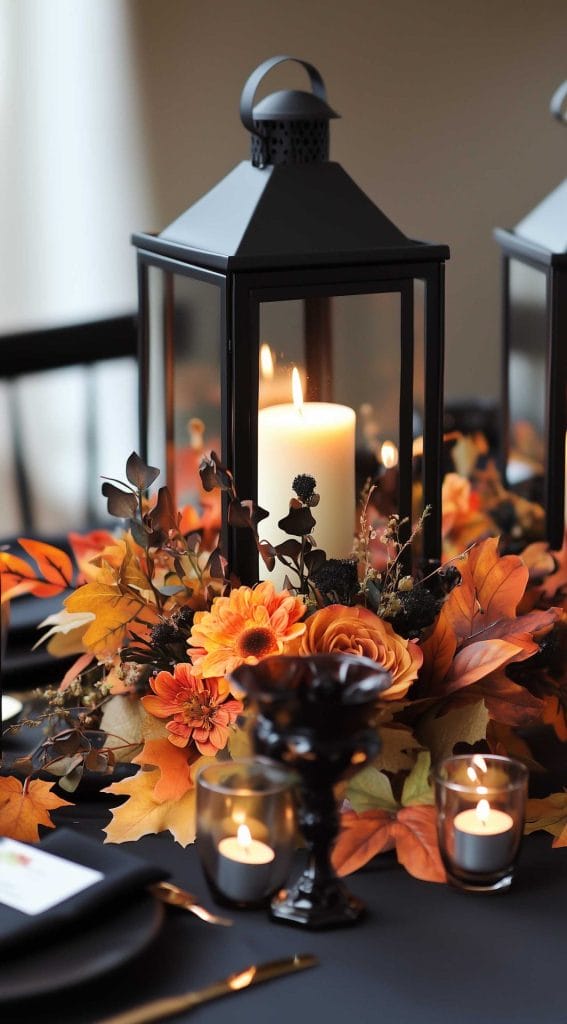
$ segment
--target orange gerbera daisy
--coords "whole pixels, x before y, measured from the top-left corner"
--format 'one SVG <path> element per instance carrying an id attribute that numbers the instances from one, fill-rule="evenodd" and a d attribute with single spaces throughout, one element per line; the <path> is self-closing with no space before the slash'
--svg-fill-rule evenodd
<path id="1" fill-rule="evenodd" d="M 228 684 L 222 679 L 210 678 L 204 680 L 193 675 L 191 664 L 181 662 L 175 666 L 173 674 L 165 670 L 149 680 L 154 694 L 140 698 L 147 711 L 155 717 L 171 719 L 166 725 L 171 743 L 179 747 L 186 747 L 191 740 L 201 754 L 213 756 L 226 746 L 229 736 L 229 729 L 243 709 L 242 701 L 229 698 Z"/>
<path id="2" fill-rule="evenodd" d="M 196 612 L 189 642 L 189 651 L 196 671 L 205 678 L 229 675 L 236 667 L 244 663 L 255 664 L 269 655 L 281 654 L 305 632 L 305 624 L 299 621 L 306 611 L 303 601 L 286 590 L 277 594 L 271 581 L 266 581 L 253 588 L 243 586 L 236 588 L 226 597 L 218 597 L 214 600 L 210 611 Z"/>

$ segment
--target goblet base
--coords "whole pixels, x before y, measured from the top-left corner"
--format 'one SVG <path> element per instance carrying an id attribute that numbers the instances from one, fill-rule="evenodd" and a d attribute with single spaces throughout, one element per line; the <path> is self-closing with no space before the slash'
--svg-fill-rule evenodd
<path id="1" fill-rule="evenodd" d="M 339 927 L 346 927 L 355 924 L 365 912 L 365 904 L 351 893 L 339 880 L 330 880 L 323 886 L 313 886 L 313 879 L 307 875 L 301 877 L 295 885 L 288 890 L 283 890 L 272 899 L 270 906 L 270 915 L 273 921 L 314 930 L 321 930 Z"/>

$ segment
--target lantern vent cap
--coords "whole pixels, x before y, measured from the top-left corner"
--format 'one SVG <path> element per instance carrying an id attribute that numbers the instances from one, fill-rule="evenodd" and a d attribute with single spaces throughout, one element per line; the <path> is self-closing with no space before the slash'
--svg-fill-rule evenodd
<path id="1" fill-rule="evenodd" d="M 331 119 L 340 117 L 328 104 L 325 100 L 313 94 L 298 90 L 281 90 L 267 96 L 253 107 L 253 118 L 254 122 L 265 121 L 293 121 L 304 120 L 327 121 Z"/>

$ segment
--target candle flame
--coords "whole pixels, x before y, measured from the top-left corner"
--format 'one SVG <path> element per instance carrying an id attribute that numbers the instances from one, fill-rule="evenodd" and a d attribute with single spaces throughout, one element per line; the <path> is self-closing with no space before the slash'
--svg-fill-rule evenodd
<path id="1" fill-rule="evenodd" d="M 263 343 L 260 348 L 260 365 L 261 375 L 264 380 L 272 380 L 274 377 L 274 361 L 272 352 L 270 347 L 267 343 Z"/>
<path id="2" fill-rule="evenodd" d="M 478 778 L 477 774 L 475 770 L 472 766 L 468 766 L 466 771 L 467 771 L 468 778 L 473 782 L 478 782 Z"/>
<path id="3" fill-rule="evenodd" d="M 392 468 L 398 464 L 398 450 L 395 444 L 390 441 L 386 441 L 381 445 L 380 458 L 382 463 L 385 468 Z"/>
<path id="4" fill-rule="evenodd" d="M 296 409 L 299 413 L 303 413 L 303 392 L 300 375 L 298 369 L 294 365 L 292 372 L 292 381 L 291 383 L 293 403 Z"/>
<path id="5" fill-rule="evenodd" d="M 252 839 L 250 831 L 247 825 L 242 824 L 238 826 L 237 833 L 237 841 L 241 846 L 245 848 L 249 847 Z"/>
<path id="6" fill-rule="evenodd" d="M 475 754 L 472 759 L 474 764 L 479 768 L 481 772 L 486 773 L 488 769 L 485 759 L 479 754 Z"/>
<path id="7" fill-rule="evenodd" d="M 481 799 L 478 803 L 476 809 L 476 813 L 481 823 L 484 825 L 487 823 L 490 811 L 490 806 L 489 801 L 485 799 Z"/>

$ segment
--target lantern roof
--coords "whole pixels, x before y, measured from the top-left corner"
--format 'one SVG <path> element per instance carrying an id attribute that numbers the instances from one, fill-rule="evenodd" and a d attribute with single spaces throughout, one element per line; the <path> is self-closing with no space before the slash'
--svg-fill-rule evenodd
<path id="1" fill-rule="evenodd" d="M 549 250 L 553 253 L 567 253 L 567 178 L 552 193 L 545 198 L 526 216 L 515 226 L 514 232 L 523 239 Z"/>
<path id="2" fill-rule="evenodd" d="M 531 259 L 537 263 L 548 265 L 564 264 L 567 253 L 567 178 L 555 190 L 546 197 L 511 230 L 496 229 L 494 235 L 504 249 L 521 258 Z M 554 118 L 563 124 L 567 124 L 567 80 L 555 91 L 550 102 L 550 111 Z"/>
<path id="3" fill-rule="evenodd" d="M 245 161 L 238 165 L 218 184 L 157 236 L 135 235 L 134 242 L 142 248 L 194 264 L 222 270 L 289 268 L 318 265 L 338 265 L 448 259 L 449 247 L 411 240 L 375 205 L 337 162 L 270 165 L 260 168 Z"/>
<path id="4" fill-rule="evenodd" d="M 298 90 L 280 90 L 266 97 L 253 107 L 253 121 L 280 120 L 327 120 L 341 117 L 328 105 L 325 100 L 314 94 Z"/>
<path id="5" fill-rule="evenodd" d="M 449 258 L 449 247 L 415 241 L 407 237 L 354 182 L 338 163 L 329 161 L 328 121 L 339 116 L 328 104 L 324 82 L 316 67 L 302 59 L 281 55 L 264 61 L 249 77 L 240 96 L 240 117 L 251 136 L 251 162 L 243 162 L 157 236 L 135 234 L 132 241 L 141 248 L 197 266 L 223 271 L 389 263 L 443 260 Z M 274 67 L 288 60 L 300 64 L 308 74 L 312 91 L 280 90 L 254 104 L 255 94 L 262 80 Z"/>

